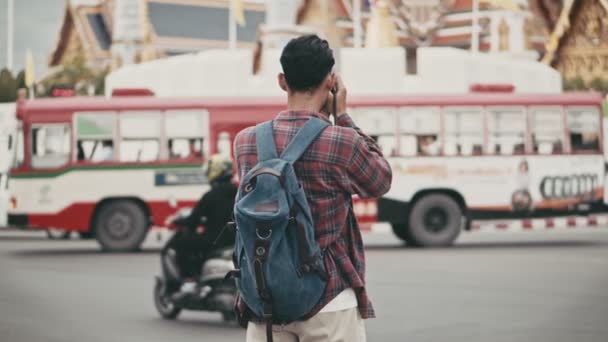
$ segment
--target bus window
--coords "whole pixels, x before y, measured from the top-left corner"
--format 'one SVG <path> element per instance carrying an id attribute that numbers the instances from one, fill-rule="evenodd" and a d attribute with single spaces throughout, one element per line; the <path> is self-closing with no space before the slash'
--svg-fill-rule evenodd
<path id="1" fill-rule="evenodd" d="M 186 138 L 169 138 L 168 143 L 169 159 L 201 159 L 205 157 L 202 151 L 202 147 L 204 143 L 204 139 L 202 138 L 198 139 L 194 138 L 184 139 Z"/>
<path id="2" fill-rule="evenodd" d="M 160 153 L 160 143 L 159 138 L 161 134 L 161 119 L 160 112 L 153 111 L 151 112 L 124 112 L 119 116 L 120 130 L 120 162 L 148 162 L 158 160 Z"/>
<path id="3" fill-rule="evenodd" d="M 484 130 L 483 113 L 481 108 L 469 107 L 444 107 L 444 124 L 445 138 L 444 153 L 447 155 L 478 155 L 482 153 L 483 149 L 483 134 Z"/>
<path id="4" fill-rule="evenodd" d="M 599 136 L 600 132 L 600 116 L 597 108 L 593 107 L 568 107 L 568 124 L 571 147 L 573 152 L 596 152 L 600 150 Z"/>
<path id="5" fill-rule="evenodd" d="M 497 107 L 493 108 L 488 108 L 488 125 L 489 137 L 487 153 L 494 154 L 504 155 L 521 154 L 525 154 L 526 118 L 524 108 L 520 107 Z"/>
<path id="6" fill-rule="evenodd" d="M 32 168 L 42 169 L 47 168 L 58 168 L 68 163 L 70 155 L 70 126 L 66 124 L 47 124 L 43 125 L 36 125 L 31 128 L 32 152 L 31 162 Z"/>
<path id="7" fill-rule="evenodd" d="M 170 110 L 165 113 L 165 127 L 167 139 L 167 149 L 169 153 L 169 159 L 204 159 L 208 153 L 209 149 L 208 145 L 209 119 L 209 113 L 205 110 Z"/>
<path id="8" fill-rule="evenodd" d="M 358 108 L 349 110 L 354 120 L 361 129 L 377 142 L 385 156 L 397 156 L 397 145 L 395 137 L 395 108 L 389 107 L 360 107 Z"/>
<path id="9" fill-rule="evenodd" d="M 125 162 L 148 162 L 158 160 L 159 154 L 159 147 L 160 147 L 158 139 L 123 139 L 121 142 L 120 161 Z"/>
<path id="10" fill-rule="evenodd" d="M 217 145 L 217 149 L 218 153 L 226 158 L 230 158 L 231 156 L 231 140 L 230 133 L 226 131 L 221 131 L 218 135 Z"/>
<path id="11" fill-rule="evenodd" d="M 439 137 L 440 130 L 439 107 L 404 107 L 400 109 L 399 123 L 400 141 L 400 154 L 406 156 L 420 155 L 427 156 L 433 156 L 441 154 L 441 143 Z"/>
<path id="12" fill-rule="evenodd" d="M 564 144 L 563 112 L 561 107 L 530 107 L 532 135 L 534 152 L 540 154 L 547 154 L 562 153 Z"/>
<path id="13" fill-rule="evenodd" d="M 85 161 L 92 162 L 97 163 L 95 162 L 113 161 L 115 153 L 114 152 L 114 144 L 112 140 L 108 139 L 101 140 L 78 140 L 76 145 L 77 151 L 77 161 L 81 162 Z"/>
<path id="14" fill-rule="evenodd" d="M 75 114 L 76 140 L 76 160 L 79 162 L 101 162 L 114 160 L 114 140 L 116 124 L 116 115 L 112 112 L 80 112 Z"/>

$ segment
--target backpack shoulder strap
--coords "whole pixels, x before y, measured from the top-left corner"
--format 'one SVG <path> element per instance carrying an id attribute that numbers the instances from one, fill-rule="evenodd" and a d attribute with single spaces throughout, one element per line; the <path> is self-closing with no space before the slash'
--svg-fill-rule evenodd
<path id="1" fill-rule="evenodd" d="M 298 132 L 285 149 L 280 158 L 292 164 L 296 162 L 313 142 L 314 142 L 321 133 L 330 124 L 325 121 L 312 117 L 308 121 Z"/>
<path id="2" fill-rule="evenodd" d="M 277 151 L 274 139 L 273 121 L 267 121 L 256 125 L 255 130 L 256 138 L 256 142 L 258 157 L 258 162 L 274 159 L 278 158 Z"/>

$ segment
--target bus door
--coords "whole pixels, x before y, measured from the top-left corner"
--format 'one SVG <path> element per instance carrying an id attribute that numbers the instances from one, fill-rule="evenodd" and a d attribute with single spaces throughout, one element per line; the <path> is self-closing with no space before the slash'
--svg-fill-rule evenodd
<path id="1" fill-rule="evenodd" d="M 14 153 L 16 142 L 16 130 L 15 105 L 11 103 L 12 104 L 0 104 L 0 227 L 4 227 L 7 226 L 7 214 L 9 203 L 9 196 L 10 198 L 8 187 L 9 175 L 9 171 L 12 165 L 14 158 Z"/>

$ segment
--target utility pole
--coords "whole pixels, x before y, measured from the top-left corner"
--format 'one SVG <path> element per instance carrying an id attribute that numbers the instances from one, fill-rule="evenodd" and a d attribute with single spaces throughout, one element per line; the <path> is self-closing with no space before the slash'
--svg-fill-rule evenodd
<path id="1" fill-rule="evenodd" d="M 228 41 L 229 45 L 229 49 L 236 49 L 237 45 L 237 27 L 235 9 L 236 11 L 236 4 L 235 0 L 230 0 L 229 5 L 229 17 L 228 21 L 229 29 L 229 37 Z"/>
<path id="2" fill-rule="evenodd" d="M 361 0 L 354 0 L 353 7 L 353 46 L 356 48 L 361 48 L 363 44 L 362 43 L 362 33 L 361 4 Z"/>
<path id="3" fill-rule="evenodd" d="M 480 52 L 479 51 L 479 0 L 473 0 L 472 9 L 472 27 L 471 48 L 471 52 L 476 53 Z"/>
<path id="4" fill-rule="evenodd" d="M 14 0 L 7 0 L 7 50 L 6 65 L 8 69 L 12 71 L 13 65 L 14 36 Z"/>

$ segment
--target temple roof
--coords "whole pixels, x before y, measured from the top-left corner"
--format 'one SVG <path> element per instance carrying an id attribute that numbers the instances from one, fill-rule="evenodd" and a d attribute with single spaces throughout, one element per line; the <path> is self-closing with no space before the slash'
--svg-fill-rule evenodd
<path id="1" fill-rule="evenodd" d="M 97 42 L 100 48 L 104 50 L 108 50 L 110 48 L 112 41 L 110 34 L 103 17 L 101 13 L 87 13 L 86 16 L 89 24 L 93 32 Z"/>
<path id="2" fill-rule="evenodd" d="M 204 6 L 199 3 L 186 4 L 149 0 L 148 2 L 149 20 L 156 35 L 160 37 L 174 37 L 194 39 L 213 40 L 217 40 L 228 41 L 228 19 L 229 13 L 227 6 Z M 246 26 L 237 28 L 237 36 L 240 41 L 252 42 L 256 40 L 258 27 L 264 20 L 266 14 L 262 11 L 245 10 L 245 16 Z"/>
<path id="3" fill-rule="evenodd" d="M 589 0 L 566 0 L 563 7 L 558 20 L 554 29 L 550 36 L 546 46 L 546 52 L 541 61 L 546 64 L 550 64 L 554 61 L 556 54 L 559 50 L 564 37 L 565 37 L 571 26 L 571 21 L 573 20 L 577 6 L 584 1 L 591 1 Z M 608 0 L 596 0 L 601 4 L 608 14 Z"/>
<path id="4" fill-rule="evenodd" d="M 101 14 L 101 5 L 75 5 L 70 1 L 66 1 L 64 16 L 56 45 L 50 57 L 49 66 L 55 66 L 61 64 L 63 55 L 72 43 L 76 41 L 81 45 L 71 49 L 81 50 L 89 58 L 98 58 L 109 57 L 108 51 L 111 41 Z"/>
<path id="5" fill-rule="evenodd" d="M 228 34 L 228 12 L 229 0 L 141 0 L 145 2 L 147 16 L 144 30 L 149 31 L 149 40 L 146 44 L 153 47 L 163 55 L 170 55 L 198 51 L 202 49 L 227 46 Z M 77 2 L 67 1 L 64 17 L 57 42 L 50 58 L 49 65 L 53 66 L 61 64 L 64 55 L 71 50 L 81 50 L 88 59 L 109 59 L 111 46 L 113 42 L 112 33 L 113 14 L 111 1 L 100 0 L 96 2 Z M 244 12 L 247 25 L 237 28 L 237 38 L 240 44 L 253 45 L 257 39 L 259 25 L 263 23 L 265 18 L 265 6 L 257 1 L 246 2 Z"/>

